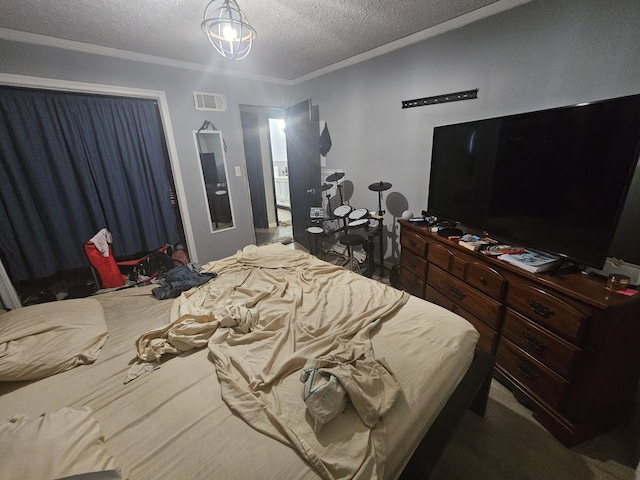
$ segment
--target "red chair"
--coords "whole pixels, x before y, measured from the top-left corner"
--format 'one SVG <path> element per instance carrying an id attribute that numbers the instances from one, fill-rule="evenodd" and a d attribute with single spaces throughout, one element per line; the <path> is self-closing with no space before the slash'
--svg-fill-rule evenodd
<path id="1" fill-rule="evenodd" d="M 116 261 L 113 255 L 112 250 L 111 234 L 107 229 L 103 229 L 90 240 L 83 244 L 84 250 L 91 267 L 95 282 L 98 289 L 116 288 L 124 286 L 126 281 L 127 275 L 122 272 L 130 271 L 136 265 L 146 257 L 146 254 L 139 258 L 121 261 Z M 168 245 L 166 245 L 157 250 L 161 252 L 166 252 Z M 103 253 L 107 253 L 106 257 Z"/>

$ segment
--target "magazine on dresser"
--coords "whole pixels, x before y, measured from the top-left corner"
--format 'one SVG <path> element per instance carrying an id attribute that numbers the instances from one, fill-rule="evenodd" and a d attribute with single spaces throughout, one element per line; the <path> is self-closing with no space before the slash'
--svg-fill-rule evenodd
<path id="1" fill-rule="evenodd" d="M 497 257 L 498 258 L 533 273 L 536 273 L 546 271 L 557 265 L 559 258 L 545 253 L 528 249 L 525 249 L 523 253 L 509 254 L 504 254 Z"/>

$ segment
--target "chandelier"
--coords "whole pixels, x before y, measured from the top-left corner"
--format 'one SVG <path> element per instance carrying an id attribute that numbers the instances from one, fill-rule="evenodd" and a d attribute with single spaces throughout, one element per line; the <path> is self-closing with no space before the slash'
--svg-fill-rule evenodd
<path id="1" fill-rule="evenodd" d="M 250 51 L 256 35 L 255 29 L 249 25 L 247 19 L 235 0 L 213 0 L 206 6 L 201 27 L 218 53 L 227 59 L 238 60 L 245 58 Z"/>

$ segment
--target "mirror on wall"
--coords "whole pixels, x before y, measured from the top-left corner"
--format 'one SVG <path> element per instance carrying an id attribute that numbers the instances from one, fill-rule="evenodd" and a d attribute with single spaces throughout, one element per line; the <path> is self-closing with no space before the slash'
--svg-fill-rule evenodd
<path id="1" fill-rule="evenodd" d="M 194 132 L 199 154 L 201 170 L 205 189 L 206 203 L 208 208 L 212 233 L 233 227 L 232 203 L 228 185 L 227 171 L 221 131 L 205 131 Z"/>

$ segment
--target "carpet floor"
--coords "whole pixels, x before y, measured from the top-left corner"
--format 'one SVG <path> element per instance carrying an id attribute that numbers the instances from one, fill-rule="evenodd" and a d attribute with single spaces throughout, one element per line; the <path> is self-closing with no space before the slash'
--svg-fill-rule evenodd
<path id="1" fill-rule="evenodd" d="M 623 426 L 570 449 L 565 447 L 532 418 L 532 412 L 517 402 L 509 390 L 493 379 L 487 411 L 484 419 L 468 411 L 461 419 L 445 452 L 430 480 L 587 480 L 635 480 L 635 466 L 638 462 L 638 427 L 630 425 Z"/>

